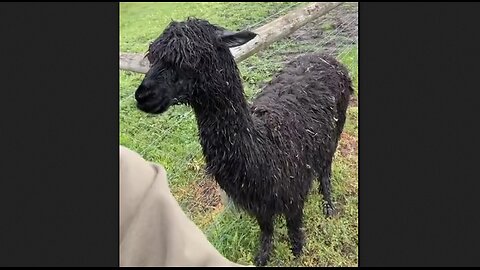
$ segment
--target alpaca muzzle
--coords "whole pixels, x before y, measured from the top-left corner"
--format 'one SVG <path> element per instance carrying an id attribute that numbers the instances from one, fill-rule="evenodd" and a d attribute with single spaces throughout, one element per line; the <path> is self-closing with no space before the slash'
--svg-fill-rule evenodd
<path id="1" fill-rule="evenodd" d="M 137 101 L 137 105 L 136 107 L 140 110 L 147 113 L 155 114 L 159 114 L 165 112 L 169 107 L 171 105 L 169 100 L 167 99 L 160 99 L 156 98 L 155 99 L 156 95 L 147 94 L 143 95 L 139 95 L 138 99 L 136 96 Z"/>

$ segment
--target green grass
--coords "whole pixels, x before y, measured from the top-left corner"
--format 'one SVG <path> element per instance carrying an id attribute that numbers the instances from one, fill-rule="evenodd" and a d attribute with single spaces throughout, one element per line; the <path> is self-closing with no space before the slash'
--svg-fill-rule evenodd
<path id="1" fill-rule="evenodd" d="M 218 206 L 209 208 L 202 199 L 199 185 L 204 179 L 201 169 L 204 163 L 200 151 L 195 120 L 190 108 L 183 106 L 175 106 L 163 115 L 153 117 L 136 110 L 132 95 L 144 75 L 130 72 L 120 71 L 120 143 L 125 146 L 140 153 L 145 159 L 162 164 L 166 168 L 173 194 L 187 214 L 205 233 L 213 245 L 228 259 L 243 264 L 252 264 L 258 245 L 258 226 L 252 218 L 232 207 Z M 275 250 L 269 265 L 276 266 L 357 266 L 358 262 L 358 163 L 357 152 L 358 126 L 358 107 L 353 106 L 349 108 L 345 131 L 335 158 L 332 179 L 334 199 L 341 214 L 329 221 L 322 215 L 321 200 L 316 183 L 305 209 L 305 226 L 307 241 L 303 256 L 298 260 L 293 259 L 290 251 L 284 218 L 277 219 L 275 238 Z M 160 34 L 171 19 L 181 20 L 189 16 L 202 18 L 234 30 L 254 24 L 294 3 L 270 2 L 244 3 L 121 3 L 120 32 L 121 40 L 120 51 L 144 53 L 150 43 Z M 292 52 L 309 50 L 309 45 L 302 46 L 290 40 L 286 39 L 274 44 L 268 49 L 241 62 L 239 66 L 244 83 L 246 96 L 251 99 L 267 81 L 281 68 L 284 55 Z M 340 60 L 348 66 L 355 83 L 355 96 L 358 96 L 358 86 L 357 46 L 344 49 Z"/>

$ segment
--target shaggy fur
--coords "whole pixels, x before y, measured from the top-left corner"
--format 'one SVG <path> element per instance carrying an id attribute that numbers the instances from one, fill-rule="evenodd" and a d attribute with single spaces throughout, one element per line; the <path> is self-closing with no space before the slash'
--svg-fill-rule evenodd
<path id="1" fill-rule="evenodd" d="M 245 99 L 240 74 L 229 48 L 241 45 L 255 37 L 254 33 L 246 31 L 233 33 L 202 20 L 190 18 L 184 22 L 172 22 L 157 40 L 151 44 L 147 56 L 153 65 L 136 92 L 137 107 L 147 113 L 162 113 L 174 104 L 189 104 L 194 110 L 199 130 L 200 141 L 207 166 L 207 170 L 235 203 L 256 218 L 261 229 L 260 249 L 255 259 L 256 265 L 264 265 L 268 262 L 273 246 L 272 238 L 274 227 L 273 221 L 276 215 L 285 215 L 293 254 L 297 256 L 301 254 L 305 238 L 302 229 L 304 204 L 314 179 L 319 179 L 324 201 L 324 213 L 330 217 L 334 213 L 330 184 L 332 160 L 345 122 L 348 102 L 353 89 L 347 70 L 334 59 L 323 55 L 313 54 L 301 56 L 289 63 L 263 90 L 250 106 Z"/>

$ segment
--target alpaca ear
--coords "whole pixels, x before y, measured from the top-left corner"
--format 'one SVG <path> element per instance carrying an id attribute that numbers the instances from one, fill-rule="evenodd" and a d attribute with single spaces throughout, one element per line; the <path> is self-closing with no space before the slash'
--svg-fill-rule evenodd
<path id="1" fill-rule="evenodd" d="M 230 48 L 237 47 L 242 45 L 248 42 L 257 36 L 257 34 L 253 32 L 246 30 L 238 32 L 236 32 L 224 31 L 220 33 L 220 40 L 224 43 Z"/>

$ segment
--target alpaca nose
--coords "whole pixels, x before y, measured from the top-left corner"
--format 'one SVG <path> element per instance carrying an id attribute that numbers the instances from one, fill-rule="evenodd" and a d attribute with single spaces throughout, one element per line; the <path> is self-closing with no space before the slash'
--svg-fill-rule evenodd
<path id="1" fill-rule="evenodd" d="M 147 88 L 142 84 L 136 92 L 135 94 L 135 98 L 138 102 L 142 102 L 152 98 L 156 96 L 155 92 Z"/>

